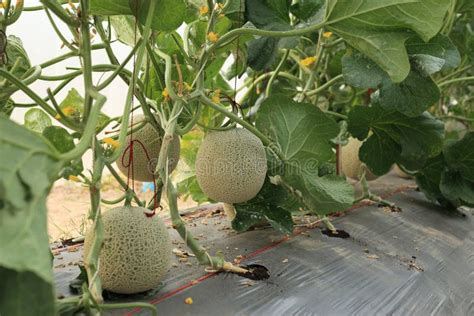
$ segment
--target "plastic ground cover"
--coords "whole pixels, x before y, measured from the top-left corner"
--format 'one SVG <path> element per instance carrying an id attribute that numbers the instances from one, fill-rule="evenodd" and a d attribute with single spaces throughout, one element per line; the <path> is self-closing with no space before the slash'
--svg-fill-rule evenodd
<path id="1" fill-rule="evenodd" d="M 333 315 L 371 314 L 418 315 L 474 315 L 474 211 L 466 209 L 458 213 L 451 213 L 427 201 L 425 197 L 404 182 L 389 176 L 375 184 L 380 192 L 391 193 L 387 199 L 402 207 L 402 212 L 394 213 L 373 205 L 358 205 L 344 216 L 333 219 L 334 226 L 347 232 L 352 236 L 347 239 L 327 237 L 321 233 L 321 227 L 309 228 L 304 225 L 311 217 L 303 218 L 292 236 L 284 236 L 271 229 L 261 229 L 238 234 L 231 231 L 224 216 L 212 209 L 187 215 L 186 220 L 191 231 L 213 250 L 222 250 L 228 260 L 235 258 L 244 264 L 257 263 L 268 268 L 271 276 L 268 280 L 254 281 L 226 273 L 205 273 L 192 256 L 181 263 L 177 257 L 161 289 L 138 295 L 113 297 L 110 302 L 118 302 L 142 300 L 156 305 L 160 315 L 306 315 L 310 314 Z M 74 264 L 81 256 L 81 247 L 76 247 L 55 256 L 56 285 L 58 293 L 66 296 L 71 295 L 67 285 L 79 272 Z M 111 315 L 150 315 L 147 310 L 114 310 Z M 176 248 L 185 249 L 175 232 L 169 229 Z M 185 298 L 192 298 L 193 304 L 185 304 Z"/>

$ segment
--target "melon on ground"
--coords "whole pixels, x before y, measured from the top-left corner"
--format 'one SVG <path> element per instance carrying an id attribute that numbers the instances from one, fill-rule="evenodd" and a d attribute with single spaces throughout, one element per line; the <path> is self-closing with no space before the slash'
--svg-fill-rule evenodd
<path id="1" fill-rule="evenodd" d="M 134 180 L 146 182 L 153 182 L 155 169 L 157 164 L 162 142 L 162 136 L 153 127 L 150 123 L 145 123 L 147 124 L 137 131 L 133 131 L 133 135 L 128 135 L 125 142 L 125 147 L 122 153 L 119 157 L 116 162 L 118 168 L 124 175 L 134 179 Z M 180 154 L 180 143 L 179 136 L 176 134 L 170 144 L 170 154 L 168 166 L 170 172 L 175 169 L 178 163 Z M 130 163 L 130 149 L 128 147 L 133 136 L 134 141 L 133 154 L 133 173 Z M 134 119 L 134 127 L 146 117 L 141 115 L 137 115 Z M 143 148 L 137 141 L 141 142 L 145 146 Z"/>
<path id="2" fill-rule="evenodd" d="M 99 275 L 103 288 L 115 293 L 128 294 L 143 292 L 157 287 L 170 267 L 172 247 L 166 226 L 158 215 L 147 217 L 145 212 L 149 211 L 143 208 L 123 206 L 111 209 L 105 212 L 102 217 L 104 229 L 104 241 L 99 258 Z M 85 237 L 84 250 L 84 258 L 89 253 L 94 233 L 90 228 Z"/>
<path id="3" fill-rule="evenodd" d="M 359 150 L 362 145 L 362 142 L 355 138 L 349 137 L 348 143 L 344 146 L 341 147 L 341 161 L 342 171 L 345 176 L 355 180 L 359 180 L 359 174 L 361 169 L 362 163 L 359 158 Z M 366 171 L 366 179 L 369 181 L 379 178 L 375 175 L 367 168 Z"/>
<path id="4" fill-rule="evenodd" d="M 262 187 L 266 176 L 267 168 L 267 162 L 265 149 L 260 139 L 246 129 L 240 128 L 237 128 L 226 131 L 211 132 L 204 139 L 197 153 L 195 166 L 197 181 L 204 194 L 213 200 L 228 203 L 241 203 L 249 200 L 256 196 Z"/>

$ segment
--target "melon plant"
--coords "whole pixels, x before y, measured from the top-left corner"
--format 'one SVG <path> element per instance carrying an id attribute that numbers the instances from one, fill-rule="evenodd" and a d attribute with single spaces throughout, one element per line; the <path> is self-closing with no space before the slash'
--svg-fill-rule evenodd
<path id="1" fill-rule="evenodd" d="M 227 210 L 236 210 L 232 227 L 241 232 L 264 220 L 285 234 L 292 234 L 294 217 L 312 212 L 331 230 L 335 230 L 326 215 L 345 210 L 363 199 L 381 200 L 367 190 L 357 200 L 345 176 L 357 178 L 363 162 L 374 176 L 386 175 L 394 163 L 413 173 L 418 188 L 431 200 L 450 210 L 473 205 L 474 185 L 472 150 L 474 145 L 472 84 L 474 77 L 472 46 L 474 9 L 469 1 L 431 0 L 404 1 L 332 0 L 322 1 L 164 0 L 70 1 L 42 0 L 40 6 L 21 1 L 0 1 L 0 241 L 0 315 L 31 315 L 31 305 L 41 309 L 32 312 L 50 316 L 62 311 L 98 314 L 113 307 L 103 301 L 102 287 L 127 294 L 156 286 L 165 265 L 162 249 L 144 257 L 160 264 L 151 276 L 127 256 L 125 265 L 118 265 L 117 254 L 131 250 L 136 240 L 144 252 L 163 245 L 163 237 L 151 244 L 141 233 L 122 229 L 120 249 L 116 239 L 108 239 L 109 215 L 102 213 L 103 204 L 111 204 L 122 211 L 113 216 L 140 225 L 158 220 L 141 216 L 144 207 L 152 213 L 166 203 L 174 227 L 201 264 L 217 271 L 250 272 L 203 248 L 187 228 L 178 211 L 178 196 L 188 194 L 198 201 L 225 201 Z M 48 238 L 46 199 L 54 182 L 60 178 L 75 181 L 90 189 L 90 227 L 84 264 L 83 294 L 56 301 Z M 65 51 L 35 65 L 11 25 L 26 20 L 24 13 L 50 15 L 51 33 L 57 35 Z M 101 195 L 103 172 L 110 172 L 123 194 L 111 202 Z M 105 115 L 112 109 L 107 93 L 117 81 L 123 84 L 127 92 L 122 104 L 112 106 L 120 111 L 119 116 Z M 152 199 L 145 201 L 127 184 L 134 180 L 153 181 L 156 189 Z M 128 172 L 127 148 L 129 134 L 140 139 L 150 156 L 149 162 L 137 141 L 134 145 L 134 168 Z M 444 132 L 444 121 L 454 119 L 466 126 L 465 136 L 453 138 Z M 124 277 L 141 281 L 122 286 L 105 268 L 119 269 Z M 179 157 L 187 173 L 169 176 Z M 137 118 L 131 119 L 135 110 L 143 112 L 148 124 L 136 126 Z M 128 46 L 129 54 L 115 54 L 118 42 Z M 86 152 L 92 152 L 92 167 L 85 168 Z M 156 313 L 154 306 L 131 302 L 125 307 L 144 306 Z M 23 127 L 18 116 L 23 108 L 28 108 Z M 96 53 L 109 59 L 97 64 Z M 338 170 L 338 159 L 348 167 Z M 120 250 L 108 256 L 110 247 Z M 44 81 L 52 88 L 43 91 Z M 132 206 L 123 208 L 123 199 Z M 349 136 L 353 140 L 341 147 Z M 125 170 L 126 182 L 119 170 Z M 365 178 L 359 179 L 366 189 Z M 15 92 L 23 92 L 21 100 Z M 63 99 L 65 89 L 71 90 Z"/>
<path id="2" fill-rule="evenodd" d="M 127 137 L 125 141 L 126 146 L 120 156 L 116 161 L 117 168 L 126 176 L 133 174 L 135 180 L 147 182 L 153 182 L 155 178 L 154 175 L 162 143 L 162 135 L 153 127 L 151 123 L 147 122 L 136 131 L 132 131 Z M 168 160 L 168 168 L 169 172 L 173 171 L 176 167 L 178 163 L 180 154 L 180 143 L 179 136 L 175 135 L 170 145 L 170 156 Z M 139 126 L 145 120 L 145 116 L 141 115 L 137 115 L 134 119 L 134 125 Z M 131 144 L 133 141 L 133 159 L 131 159 Z"/>
<path id="3" fill-rule="evenodd" d="M 104 239 L 99 258 L 99 275 L 103 288 L 112 292 L 123 294 L 131 294 L 146 291 L 157 287 L 170 267 L 171 259 L 171 244 L 167 229 L 164 223 L 158 215 L 150 216 L 150 211 L 141 207 L 122 206 L 105 211 L 102 217 L 104 234 Z M 84 261 L 89 254 L 94 239 L 95 229 L 90 229 L 86 234 L 84 246 Z"/>
<path id="4" fill-rule="evenodd" d="M 226 131 L 218 131 L 207 134 L 199 148 L 196 158 L 196 163 L 195 167 L 197 180 L 202 191 L 212 200 L 228 203 L 240 203 L 245 202 L 255 197 L 262 187 L 264 182 L 267 170 L 267 163 L 265 149 L 260 139 L 246 129 L 240 128 L 237 128 Z"/>

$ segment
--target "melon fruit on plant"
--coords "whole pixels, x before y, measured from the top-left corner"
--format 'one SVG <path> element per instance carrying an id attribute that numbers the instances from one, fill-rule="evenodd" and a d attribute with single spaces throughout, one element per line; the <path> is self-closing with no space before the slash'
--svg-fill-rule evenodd
<path id="1" fill-rule="evenodd" d="M 154 179 L 153 175 L 157 164 L 162 142 L 162 135 L 159 134 L 150 123 L 146 123 L 143 127 L 127 136 L 124 149 L 122 153 L 119 157 L 116 162 L 118 168 L 124 175 L 132 177 L 135 180 L 146 182 L 152 182 Z M 170 143 L 170 153 L 168 166 L 170 173 L 177 166 L 180 154 L 180 141 L 177 134 Z M 130 148 L 126 149 L 133 137 L 134 141 L 133 154 L 133 173 L 130 162 Z M 142 115 L 137 115 L 134 119 L 134 126 L 138 126 L 146 117 Z M 139 142 L 143 144 L 146 151 L 143 149 Z M 130 166 L 130 174 L 128 171 Z"/>
<path id="2" fill-rule="evenodd" d="M 167 229 L 165 225 L 158 215 L 148 217 L 145 213 L 150 211 L 140 207 L 122 206 L 105 211 L 102 217 L 104 229 L 104 241 L 99 258 L 99 275 L 103 288 L 115 293 L 126 294 L 138 293 L 155 288 L 159 285 L 163 277 L 170 267 L 172 248 Z M 93 228 L 86 233 L 84 248 L 84 259 L 89 253 L 94 234 Z"/>
<path id="3" fill-rule="evenodd" d="M 341 147 L 341 161 L 342 171 L 345 176 L 355 180 L 359 180 L 359 175 L 361 168 L 362 163 L 359 158 L 359 150 L 362 145 L 362 142 L 355 138 L 349 137 L 348 143 L 344 146 Z M 366 179 L 369 181 L 377 178 L 367 167 L 366 172 Z"/>
<path id="4" fill-rule="evenodd" d="M 267 163 L 265 149 L 260 139 L 246 129 L 240 128 L 235 128 L 227 131 L 222 131 L 210 132 L 204 139 L 197 153 L 195 166 L 197 181 L 204 194 L 213 200 L 228 203 L 241 203 L 247 201 L 256 196 L 262 187 L 266 176 L 267 168 Z"/>
<path id="5" fill-rule="evenodd" d="M 446 136 L 450 138 L 457 139 L 462 139 L 465 135 L 467 133 L 468 129 L 464 124 L 458 121 L 453 119 L 450 119 L 445 122 L 445 128 L 444 128 Z"/>

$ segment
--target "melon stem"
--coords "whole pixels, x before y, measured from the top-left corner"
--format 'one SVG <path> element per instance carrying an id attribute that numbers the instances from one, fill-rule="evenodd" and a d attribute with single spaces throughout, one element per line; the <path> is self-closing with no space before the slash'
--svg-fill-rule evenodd
<path id="1" fill-rule="evenodd" d="M 223 208 L 224 212 L 226 215 L 229 221 L 233 221 L 235 219 L 236 215 L 236 211 L 233 205 L 234 204 L 227 203 L 223 203 Z"/>

